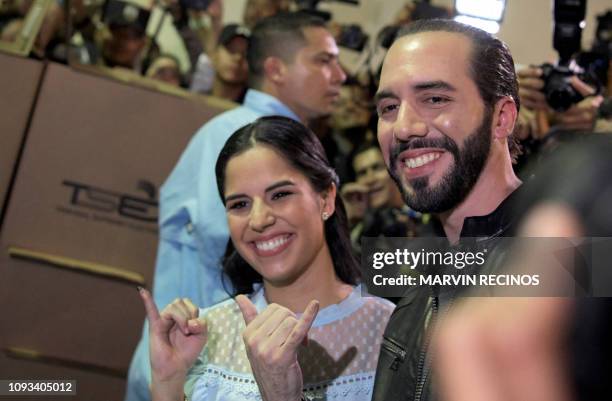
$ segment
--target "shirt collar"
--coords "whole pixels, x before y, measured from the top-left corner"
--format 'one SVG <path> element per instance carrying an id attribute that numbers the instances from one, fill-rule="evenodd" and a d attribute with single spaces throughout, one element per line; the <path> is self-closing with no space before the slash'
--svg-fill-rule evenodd
<path id="1" fill-rule="evenodd" d="M 290 118 L 300 122 L 300 120 L 297 115 L 277 98 L 269 94 L 253 89 L 249 89 L 246 94 L 243 105 L 264 115 L 278 115 Z"/>

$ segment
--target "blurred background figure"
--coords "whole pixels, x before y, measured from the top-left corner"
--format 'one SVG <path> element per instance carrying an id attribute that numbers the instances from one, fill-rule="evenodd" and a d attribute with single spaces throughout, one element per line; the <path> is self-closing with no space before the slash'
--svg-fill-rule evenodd
<path id="1" fill-rule="evenodd" d="M 201 55 L 212 54 L 216 46 L 218 37 L 222 28 L 223 0 L 170 0 L 167 8 L 173 20 L 176 29 L 186 48 L 191 68 L 187 75 L 189 82 L 197 64 L 198 59 Z"/>
<path id="2" fill-rule="evenodd" d="M 147 42 L 146 29 L 150 16 L 150 11 L 144 9 L 133 4 L 117 0 L 108 0 L 106 4 L 103 20 L 108 24 L 108 33 L 102 41 L 101 56 L 99 63 L 109 67 L 120 67 L 132 70 L 138 72 L 142 71 L 145 56 L 144 52 Z"/>
<path id="3" fill-rule="evenodd" d="M 609 130 L 609 122 L 612 115 L 612 104 L 609 96 L 612 83 L 610 79 L 611 66 L 612 10 L 598 16 L 595 37 L 590 50 L 584 50 L 580 47 L 586 9 L 586 1 L 570 3 L 558 1 L 555 4 L 553 43 L 559 57 L 555 63 L 548 63 L 518 67 L 519 89 L 521 108 L 515 132 L 523 147 L 524 154 L 518 161 L 517 169 L 519 173 L 529 160 L 541 153 L 555 147 L 557 142 L 573 136 L 579 132 L 604 131 Z"/>
<path id="4" fill-rule="evenodd" d="M 372 97 L 375 89 L 368 85 L 363 85 L 353 77 L 349 77 L 340 88 L 339 95 L 335 102 L 335 108 L 331 115 L 323 117 L 311 123 L 311 126 L 323 144 L 328 158 L 336 170 L 342 183 L 354 180 L 351 163 L 351 156 L 355 149 L 368 139 L 372 141 L 375 136 L 375 125 L 376 118 L 373 113 Z"/>
<path id="5" fill-rule="evenodd" d="M 247 0 L 243 16 L 243 21 L 246 26 L 251 29 L 262 19 L 271 16 L 275 15 L 281 12 L 285 12 L 289 11 L 290 1 L 288 0 Z"/>
<path id="6" fill-rule="evenodd" d="M 412 210 L 406 206 L 398 188 L 388 172 L 378 142 L 370 141 L 363 144 L 357 148 L 352 159 L 355 181 L 347 183 L 341 188 L 341 194 L 346 205 L 347 215 L 351 229 L 351 239 L 356 252 L 360 252 L 361 248 L 360 243 L 361 237 L 375 237 L 379 236 L 400 237 L 414 237 L 431 233 L 428 225 L 430 216 Z"/>
<path id="7" fill-rule="evenodd" d="M 248 85 L 248 68 L 246 57 L 248 42 L 250 35 L 250 30 L 237 24 L 229 24 L 224 27 L 219 36 L 218 42 L 211 57 L 204 53 L 199 56 L 190 87 L 191 91 L 211 95 L 241 103 Z"/>
<path id="8" fill-rule="evenodd" d="M 416 20 L 423 19 L 443 18 L 444 19 L 452 18 L 454 13 L 452 8 L 442 7 L 438 5 L 434 5 L 429 1 L 410 1 L 405 3 L 405 4 L 396 15 L 392 25 L 399 26 L 404 25 Z"/>
<path id="9" fill-rule="evenodd" d="M 404 204 L 399 190 L 388 173 L 386 167 L 379 145 L 375 142 L 369 142 L 364 144 L 356 150 L 352 164 L 355 174 L 357 183 L 363 185 L 368 191 L 369 206 L 372 208 L 391 207 L 401 208 Z"/>
<path id="10" fill-rule="evenodd" d="M 181 86 L 183 81 L 180 70 L 180 64 L 174 55 L 162 54 L 153 60 L 153 61 L 147 70 L 145 76 L 176 86 Z"/>
<path id="11" fill-rule="evenodd" d="M 519 115 L 516 132 L 518 138 L 521 142 L 523 149 L 523 154 L 519 159 L 517 169 L 520 173 L 532 158 L 536 158 L 543 152 L 549 151 L 556 147 L 557 142 L 562 141 L 581 131 L 592 131 L 595 127 L 604 98 L 601 92 L 602 87 L 600 82 L 593 77 L 588 84 L 584 81 L 585 77 L 574 76 L 568 77 L 566 88 L 556 88 L 567 93 L 574 92 L 576 101 L 565 104 L 557 104 L 550 94 L 560 83 L 551 82 L 551 70 L 547 65 L 526 67 L 518 70 L 519 84 L 519 94 L 522 106 Z M 530 174 L 526 171 L 523 176 Z M 558 82 L 559 78 L 552 78 Z"/>
<path id="12" fill-rule="evenodd" d="M 12 42 L 16 40 L 24 25 L 25 18 L 33 3 L 33 0 L 5 0 L 0 3 L 0 41 Z M 44 58 L 47 47 L 52 45 L 55 38 L 60 35 L 65 19 L 61 2 L 53 1 L 49 5 L 42 24 L 35 39 L 34 46 L 32 50 L 33 57 Z"/>
<path id="13" fill-rule="evenodd" d="M 544 400 L 612 400 L 612 387 L 608 376 L 612 368 L 612 300 L 608 298 L 490 298 L 466 298 L 452 310 L 444 323 L 437 339 L 436 361 L 440 377 L 442 398 L 447 401 Z M 582 134 L 587 137 L 581 142 L 576 141 L 559 149 L 542 163 L 533 182 L 527 183 L 519 209 L 525 211 L 520 231 L 522 237 L 608 237 L 612 236 L 612 214 L 609 206 L 612 202 L 612 138 L 608 135 Z M 593 264 L 602 264 L 607 265 L 610 260 L 592 260 Z M 520 269 L 529 269 L 528 263 Z"/>
<path id="14" fill-rule="evenodd" d="M 330 124 L 335 130 L 340 131 L 350 129 L 356 127 L 367 128 L 372 114 L 373 108 L 371 100 L 371 90 L 353 78 L 349 78 L 342 86 L 340 90 L 340 96 L 337 103 L 337 108 L 331 116 Z"/>

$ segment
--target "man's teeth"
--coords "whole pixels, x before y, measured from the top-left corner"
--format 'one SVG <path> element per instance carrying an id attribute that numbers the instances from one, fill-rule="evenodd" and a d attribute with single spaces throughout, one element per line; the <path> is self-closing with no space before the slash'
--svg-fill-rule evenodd
<path id="1" fill-rule="evenodd" d="M 280 236 L 270 240 L 266 241 L 256 241 L 255 244 L 257 248 L 257 249 L 267 251 L 273 250 L 279 247 L 287 242 L 289 237 L 290 236 L 286 235 L 284 236 Z"/>
<path id="2" fill-rule="evenodd" d="M 406 167 L 410 168 L 414 168 L 419 167 L 431 162 L 432 161 L 437 159 L 441 156 L 440 155 L 439 153 L 428 153 L 430 154 L 425 154 L 415 158 L 409 158 L 404 160 L 404 163 Z"/>

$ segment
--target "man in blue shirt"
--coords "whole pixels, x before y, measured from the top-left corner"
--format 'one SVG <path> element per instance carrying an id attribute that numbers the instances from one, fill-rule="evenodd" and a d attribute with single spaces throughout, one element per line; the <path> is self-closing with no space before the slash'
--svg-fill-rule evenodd
<path id="1" fill-rule="evenodd" d="M 341 85 L 346 77 L 338 62 L 338 47 L 322 20 L 305 14 L 293 13 L 263 19 L 253 30 L 247 52 L 249 68 L 249 88 L 242 106 L 219 115 L 204 125 L 193 138 L 161 190 L 160 201 L 160 236 L 154 282 L 154 297 L 157 305 L 161 308 L 177 298 L 188 298 L 201 307 L 207 307 L 228 297 L 222 285 L 220 261 L 225 251 L 229 235 L 224 208 L 216 188 L 215 165 L 219 153 L 228 137 L 239 128 L 265 115 L 281 115 L 307 123 L 312 119 L 330 114 L 339 95 Z M 142 338 L 136 350 L 129 371 L 126 401 L 149 400 L 150 370 L 148 352 L 148 329 L 145 324 Z"/>

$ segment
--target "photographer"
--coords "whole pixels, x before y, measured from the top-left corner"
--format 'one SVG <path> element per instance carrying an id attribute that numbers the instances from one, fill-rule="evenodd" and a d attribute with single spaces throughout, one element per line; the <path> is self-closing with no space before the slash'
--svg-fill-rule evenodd
<path id="1" fill-rule="evenodd" d="M 558 62 L 554 64 L 545 63 L 539 66 L 532 66 L 518 70 L 520 102 L 523 106 L 518 119 L 517 135 L 527 146 L 527 154 L 537 149 L 543 140 L 548 141 L 558 132 L 570 135 L 578 131 L 593 131 L 597 118 L 606 116 L 601 106 L 604 99 L 601 93 L 608 80 L 609 62 L 609 28 L 610 12 L 598 17 L 598 24 L 595 39 L 591 51 L 585 51 L 581 49 L 583 23 L 586 13 L 586 1 L 577 1 L 555 0 L 553 10 L 554 22 L 553 45 L 559 56 Z"/>
<path id="2" fill-rule="evenodd" d="M 603 100 L 602 95 L 596 95 L 596 89 L 588 85 L 576 76 L 569 78 L 570 85 L 585 98 L 565 111 L 554 111 L 546 101 L 546 96 L 543 90 L 545 83 L 542 77 L 542 68 L 531 66 L 518 71 L 520 100 L 523 107 L 519 116 L 518 137 L 523 140 L 528 138 L 543 139 L 552 128 L 573 131 L 592 130 L 598 114 L 598 110 Z"/>
<path id="3" fill-rule="evenodd" d="M 191 79 L 191 75 L 195 69 L 198 59 L 201 54 L 212 54 L 216 46 L 218 38 L 222 28 L 223 0 L 171 0 L 167 6 L 173 18 L 174 24 L 184 44 L 188 54 L 191 65 L 191 71 L 188 78 Z"/>

